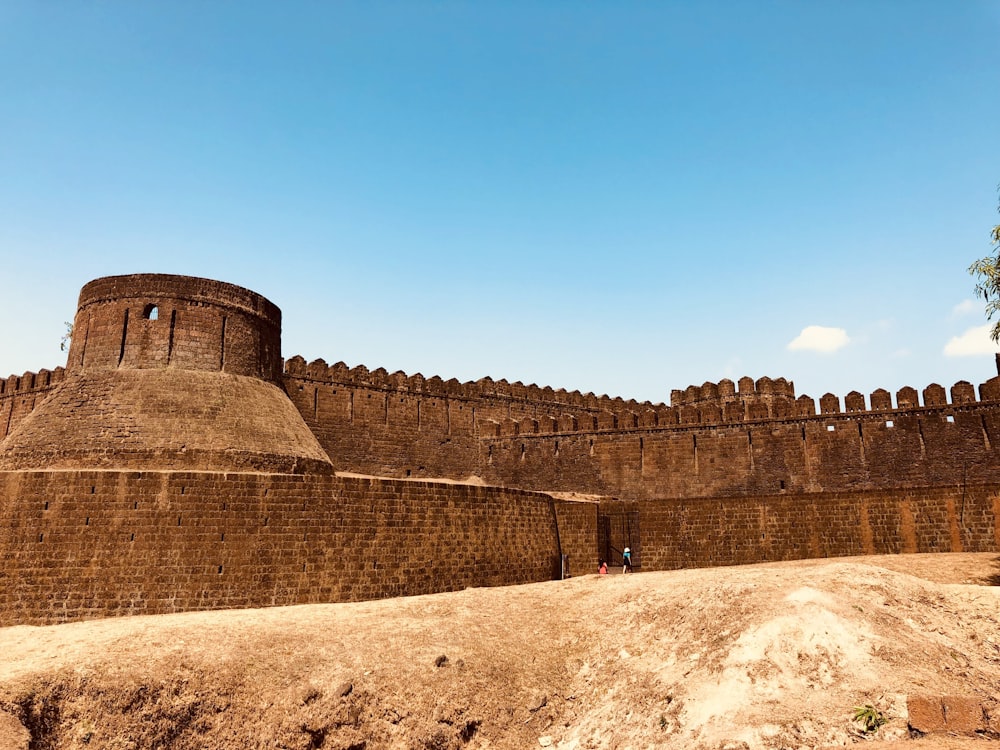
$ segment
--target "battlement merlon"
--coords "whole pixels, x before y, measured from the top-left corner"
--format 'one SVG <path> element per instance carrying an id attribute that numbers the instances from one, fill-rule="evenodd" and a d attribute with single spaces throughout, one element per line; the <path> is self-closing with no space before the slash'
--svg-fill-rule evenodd
<path id="1" fill-rule="evenodd" d="M 40 369 L 37 373 L 29 371 L 19 375 L 12 375 L 0 381 L 0 397 L 26 394 L 32 392 L 47 390 L 64 379 L 65 369 L 60 366 L 51 371 L 47 369 Z"/>
<path id="2" fill-rule="evenodd" d="M 794 383 L 783 378 L 773 379 L 764 376 L 755 382 L 749 377 L 740 378 L 738 391 L 731 380 L 725 379 L 717 383 L 707 382 L 700 386 L 693 385 L 683 390 L 674 389 L 671 393 L 671 405 L 674 409 L 689 406 L 700 408 L 718 406 L 724 413 L 736 413 L 729 405 L 733 403 L 743 403 L 747 415 L 758 402 L 798 404 L 792 409 L 797 413 L 810 413 L 802 400 L 813 400 L 807 396 L 795 397 Z M 920 393 L 909 385 L 897 390 L 895 410 L 920 407 L 923 395 L 923 406 L 932 407 L 976 403 L 976 389 L 967 381 L 959 381 L 950 388 L 950 402 L 945 387 L 935 383 L 929 385 Z M 881 388 L 871 392 L 869 399 L 870 407 L 866 406 L 864 394 L 853 390 L 844 397 L 841 409 L 841 398 L 829 392 L 820 398 L 820 413 L 884 412 L 894 410 L 891 393 Z M 1000 401 L 1000 375 L 980 385 L 979 401 Z"/>
<path id="3" fill-rule="evenodd" d="M 318 382 L 383 390 L 400 391 L 422 396 L 477 401 L 485 399 L 510 400 L 562 406 L 595 412 L 602 411 L 616 412 L 628 410 L 637 412 L 666 408 L 664 403 L 641 402 L 603 395 L 543 387 L 534 384 L 526 385 L 519 381 L 512 383 L 487 377 L 463 383 L 453 378 L 446 381 L 438 376 L 426 378 L 420 373 L 409 375 L 402 371 L 388 373 L 383 367 L 370 371 L 364 364 L 349 368 L 343 361 L 330 366 L 321 358 L 307 364 L 303 357 L 296 355 L 284 361 L 284 373 L 286 377 L 306 379 Z"/>

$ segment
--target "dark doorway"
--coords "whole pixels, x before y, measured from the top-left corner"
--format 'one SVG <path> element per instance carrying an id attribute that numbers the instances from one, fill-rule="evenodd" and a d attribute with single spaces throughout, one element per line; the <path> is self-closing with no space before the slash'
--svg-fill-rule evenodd
<path id="1" fill-rule="evenodd" d="M 641 551 L 639 511 L 598 512 L 598 546 L 599 556 L 608 563 L 609 567 L 621 566 L 623 562 L 622 553 L 625 547 L 630 547 L 633 569 L 639 570 L 642 564 Z"/>

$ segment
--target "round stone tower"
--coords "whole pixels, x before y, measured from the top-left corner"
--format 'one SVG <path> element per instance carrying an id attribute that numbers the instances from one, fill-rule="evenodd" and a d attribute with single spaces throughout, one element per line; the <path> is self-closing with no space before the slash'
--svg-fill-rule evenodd
<path id="1" fill-rule="evenodd" d="M 82 287 L 64 380 L 0 445 L 0 469 L 105 468 L 276 472 L 280 473 L 333 472 L 331 462 L 281 387 L 280 309 L 259 294 L 235 285 L 198 278 L 153 273 L 100 278 Z"/>

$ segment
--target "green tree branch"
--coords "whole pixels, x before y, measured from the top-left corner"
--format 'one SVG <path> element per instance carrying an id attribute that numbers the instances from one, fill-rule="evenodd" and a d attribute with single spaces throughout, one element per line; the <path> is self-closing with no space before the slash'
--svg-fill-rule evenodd
<path id="1" fill-rule="evenodd" d="M 990 239 L 992 246 L 992 254 L 975 261 L 968 269 L 970 274 L 977 278 L 977 282 L 974 288 L 975 296 L 986 301 L 985 313 L 988 320 L 992 320 L 1000 311 L 1000 224 L 991 228 Z M 991 337 L 994 342 L 1000 343 L 1000 320 L 992 326 Z M 997 211 L 1000 212 L 1000 204 Z"/>

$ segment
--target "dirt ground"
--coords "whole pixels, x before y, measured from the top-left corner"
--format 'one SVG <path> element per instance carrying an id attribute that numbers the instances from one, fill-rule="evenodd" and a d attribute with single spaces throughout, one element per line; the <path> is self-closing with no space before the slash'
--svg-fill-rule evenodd
<path id="1" fill-rule="evenodd" d="M 741 748 L 976 748 L 993 746 L 987 738 L 911 737 L 907 727 L 907 695 L 965 695 L 985 704 L 996 728 L 1000 721 L 1000 556 L 992 553 L 861 557 L 611 576 L 587 575 L 564 581 L 360 603 L 120 618 L 48 627 L 0 628 L 0 746 L 3 750 L 90 749 L 323 748 L 327 750 L 525 748 L 636 750 L 651 748 L 734 750 Z M 852 720 L 855 708 L 866 704 L 882 712 L 889 721 L 871 736 Z"/>

